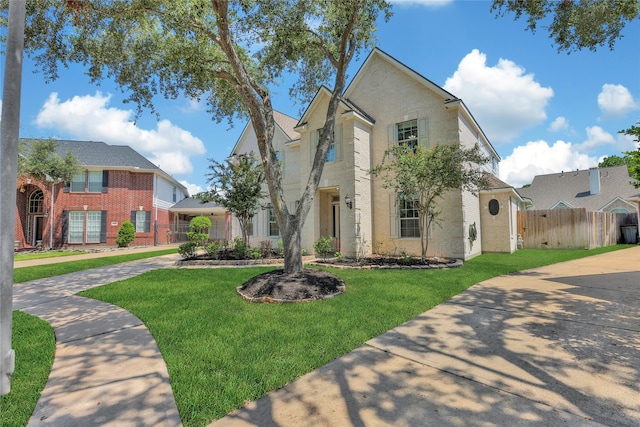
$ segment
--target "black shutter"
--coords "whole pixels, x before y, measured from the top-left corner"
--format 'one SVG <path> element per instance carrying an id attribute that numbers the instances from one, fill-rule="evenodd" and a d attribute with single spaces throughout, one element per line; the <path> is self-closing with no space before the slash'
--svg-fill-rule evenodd
<path id="1" fill-rule="evenodd" d="M 62 243 L 67 245 L 68 241 L 69 218 L 69 211 L 67 210 L 63 210 L 62 215 Z"/>
<path id="2" fill-rule="evenodd" d="M 107 241 L 107 211 L 102 209 L 101 214 L 101 222 L 100 239 L 100 243 L 106 243 Z"/>
<path id="3" fill-rule="evenodd" d="M 150 232 L 150 223 L 151 211 L 145 211 L 145 219 L 144 228 L 144 232 Z"/>
<path id="4" fill-rule="evenodd" d="M 130 220 L 134 227 L 135 229 L 136 223 L 136 211 L 131 211 Z"/>
<path id="5" fill-rule="evenodd" d="M 102 181 L 102 193 L 107 193 L 108 191 L 108 183 L 109 171 L 107 170 L 103 170 Z"/>

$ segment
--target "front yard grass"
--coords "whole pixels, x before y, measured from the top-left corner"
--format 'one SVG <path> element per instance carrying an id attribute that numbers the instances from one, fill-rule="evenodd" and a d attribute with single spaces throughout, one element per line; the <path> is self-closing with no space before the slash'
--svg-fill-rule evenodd
<path id="1" fill-rule="evenodd" d="M 361 345 L 366 341 L 412 318 L 482 280 L 521 270 L 624 248 L 629 246 L 616 246 L 594 250 L 520 250 L 513 254 L 486 254 L 466 262 L 463 267 L 449 270 L 331 270 L 346 282 L 346 292 L 335 299 L 308 303 L 284 304 L 258 304 L 245 302 L 235 293 L 235 288 L 251 277 L 269 270 L 268 268 L 186 269 L 153 271 L 137 277 L 85 291 L 81 295 L 109 302 L 129 310 L 144 322 L 155 338 L 167 364 L 181 419 L 185 426 L 205 425 L 242 405 L 246 400 L 254 400 Z"/>
<path id="2" fill-rule="evenodd" d="M 21 261 L 37 259 L 50 258 L 62 257 L 67 256 L 78 255 L 86 253 L 82 251 L 72 251 L 55 250 L 51 251 L 42 251 L 30 253 L 14 253 L 14 261 Z"/>

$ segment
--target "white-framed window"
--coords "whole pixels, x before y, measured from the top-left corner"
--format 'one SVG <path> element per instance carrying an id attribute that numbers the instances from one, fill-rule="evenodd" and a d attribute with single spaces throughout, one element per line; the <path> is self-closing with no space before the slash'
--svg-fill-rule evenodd
<path id="1" fill-rule="evenodd" d="M 141 233 L 146 231 L 145 229 L 145 225 L 147 216 L 147 212 L 145 211 L 135 211 L 135 229 L 136 233 Z"/>
<path id="2" fill-rule="evenodd" d="M 254 227 L 255 215 L 250 218 L 249 219 L 246 224 L 247 234 L 249 236 L 253 236 L 254 234 Z"/>
<path id="3" fill-rule="evenodd" d="M 69 237 L 68 239 L 69 243 L 82 243 L 84 240 L 84 211 L 69 211 Z"/>
<path id="4" fill-rule="evenodd" d="M 87 192 L 102 192 L 103 188 L 103 171 L 88 171 L 88 185 Z"/>
<path id="5" fill-rule="evenodd" d="M 29 200 L 29 214 L 40 214 L 44 212 L 44 196 L 42 190 L 37 189 L 30 195 Z"/>
<path id="6" fill-rule="evenodd" d="M 83 192 L 85 191 L 86 179 L 86 173 L 87 172 L 83 171 L 79 173 L 74 175 L 70 183 L 70 191 L 73 192 Z"/>
<path id="7" fill-rule="evenodd" d="M 334 137 L 333 141 L 328 150 L 325 159 L 325 163 L 330 163 L 342 160 L 342 152 L 343 126 L 341 123 L 337 123 L 334 128 Z M 311 142 L 310 146 L 311 150 L 311 163 L 313 161 L 315 154 L 319 141 L 320 134 L 322 130 L 321 128 L 311 132 Z"/>
<path id="8" fill-rule="evenodd" d="M 86 230 L 86 243 L 100 243 L 101 239 L 101 234 L 102 212 L 100 211 L 87 211 Z"/>
<path id="9" fill-rule="evenodd" d="M 399 230 L 401 238 L 407 238 L 420 237 L 418 206 L 418 200 L 414 199 L 407 199 L 401 198 L 398 200 L 399 216 Z"/>
<path id="10" fill-rule="evenodd" d="M 399 145 L 405 145 L 409 146 L 413 150 L 415 150 L 418 144 L 418 123 L 417 119 L 413 119 L 408 121 L 396 124 L 396 129 L 397 135 L 396 140 Z"/>
<path id="11" fill-rule="evenodd" d="M 280 235 L 278 225 L 276 219 L 275 213 L 273 208 L 270 204 L 267 209 L 268 221 L 268 225 L 267 229 L 269 237 L 275 237 Z"/>

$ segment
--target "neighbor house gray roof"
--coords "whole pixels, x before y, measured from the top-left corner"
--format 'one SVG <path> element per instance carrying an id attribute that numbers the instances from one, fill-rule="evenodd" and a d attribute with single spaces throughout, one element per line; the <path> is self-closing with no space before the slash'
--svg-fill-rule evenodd
<path id="1" fill-rule="evenodd" d="M 131 168 L 149 170 L 159 170 L 159 167 L 128 146 L 122 145 L 109 145 L 103 142 L 84 141 L 57 140 L 57 152 L 63 157 L 68 151 L 72 151 L 82 165 L 87 166 L 91 166 L 113 168 Z"/>
<path id="2" fill-rule="evenodd" d="M 572 208 L 585 208 L 589 211 L 599 211 L 618 197 L 628 201 L 638 197 L 640 191 L 633 186 L 626 166 L 616 166 L 603 168 L 594 168 L 590 170 L 580 170 L 535 176 L 530 187 L 517 188 L 518 193 L 523 197 L 531 200 L 533 209 L 549 209 L 562 202 Z M 599 174 L 600 190 L 599 194 L 593 194 L 590 187 L 590 172 Z"/>
<path id="3" fill-rule="evenodd" d="M 199 199 L 190 197 L 191 198 L 186 198 L 178 202 L 171 207 L 170 211 L 176 212 L 193 213 L 204 213 L 208 211 L 213 211 L 217 210 L 224 209 L 223 207 L 215 203 L 211 202 L 206 203 L 202 203 Z"/>

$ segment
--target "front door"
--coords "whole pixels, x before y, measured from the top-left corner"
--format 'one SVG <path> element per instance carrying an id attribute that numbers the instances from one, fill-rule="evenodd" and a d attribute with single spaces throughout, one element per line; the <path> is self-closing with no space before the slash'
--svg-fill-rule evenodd
<path id="1" fill-rule="evenodd" d="M 332 221 L 331 228 L 332 236 L 335 240 L 335 250 L 340 252 L 340 213 L 339 196 L 332 196 L 332 202 L 331 206 L 332 208 Z"/>
<path id="2" fill-rule="evenodd" d="M 44 216 L 33 216 L 33 226 L 32 243 L 31 241 L 32 246 L 42 246 L 42 240 L 44 224 Z"/>

